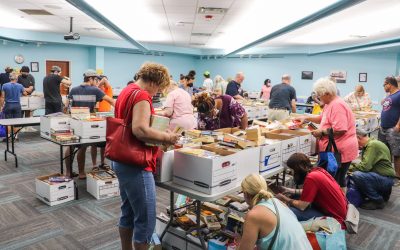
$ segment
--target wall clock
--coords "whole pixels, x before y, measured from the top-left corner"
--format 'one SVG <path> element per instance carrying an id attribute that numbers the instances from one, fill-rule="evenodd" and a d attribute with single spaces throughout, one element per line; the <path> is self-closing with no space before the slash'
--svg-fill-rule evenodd
<path id="1" fill-rule="evenodd" d="M 14 59 L 17 64 L 22 64 L 24 61 L 24 57 L 23 56 L 19 54 L 20 55 L 16 55 L 14 58 Z"/>

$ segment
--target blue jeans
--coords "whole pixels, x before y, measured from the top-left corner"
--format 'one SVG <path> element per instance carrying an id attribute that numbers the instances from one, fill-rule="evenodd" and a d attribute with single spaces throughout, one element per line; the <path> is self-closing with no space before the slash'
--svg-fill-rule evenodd
<path id="1" fill-rule="evenodd" d="M 389 199 L 394 181 L 393 177 L 388 177 L 380 175 L 374 172 L 365 172 L 357 171 L 353 173 L 352 178 L 357 188 L 362 195 L 372 200 L 377 202 L 381 202 L 389 200 Z"/>
<path id="2" fill-rule="evenodd" d="M 118 177 L 121 200 L 122 200 L 121 207 L 121 215 L 119 223 L 120 227 L 134 229 L 134 241 L 137 243 L 148 243 L 151 241 L 151 237 L 154 231 L 156 222 L 156 192 L 154 178 L 152 173 L 147 171 L 143 171 L 142 168 L 123 164 L 112 161 L 112 167 Z"/>
<path id="3" fill-rule="evenodd" d="M 310 219 L 316 217 L 320 217 L 325 215 L 321 213 L 321 212 L 314 208 L 310 207 L 309 207 L 303 211 L 300 210 L 300 209 L 293 207 L 289 207 L 291 211 L 295 214 L 299 222 L 300 221 L 306 221 Z"/>

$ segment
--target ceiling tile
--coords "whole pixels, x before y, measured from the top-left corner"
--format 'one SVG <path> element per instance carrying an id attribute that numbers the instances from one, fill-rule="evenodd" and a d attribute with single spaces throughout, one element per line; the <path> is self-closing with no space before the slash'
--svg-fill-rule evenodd
<path id="1" fill-rule="evenodd" d="M 162 0 L 165 6 L 196 6 L 197 4 L 197 0 Z"/>
<path id="2" fill-rule="evenodd" d="M 206 7 L 223 8 L 229 8 L 232 4 L 235 1 L 233 0 L 217 0 L 219 1 L 211 0 L 199 0 L 199 2 L 198 6 L 201 7 Z M 245 2 L 247 2 L 246 0 Z"/>

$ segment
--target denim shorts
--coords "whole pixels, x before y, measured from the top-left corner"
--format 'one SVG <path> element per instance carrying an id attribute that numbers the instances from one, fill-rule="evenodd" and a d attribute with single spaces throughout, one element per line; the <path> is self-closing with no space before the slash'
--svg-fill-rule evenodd
<path id="1" fill-rule="evenodd" d="M 400 133 L 396 132 L 395 132 L 393 128 L 387 129 L 380 128 L 378 136 L 378 139 L 384 143 L 388 146 L 391 152 L 392 156 L 399 157 L 400 155 Z"/>
<path id="2" fill-rule="evenodd" d="M 130 228 L 134 230 L 134 241 L 137 243 L 148 243 L 151 241 L 151 237 L 154 231 L 156 222 L 156 191 L 154 178 L 152 172 L 144 171 L 139 167 L 127 165 L 112 161 L 112 167 L 116 174 L 119 182 L 121 201 L 121 215 L 119 223 L 119 226 L 125 228 Z"/>
<path id="3" fill-rule="evenodd" d="M 4 114 L 6 119 L 20 118 L 22 117 L 22 113 L 21 106 L 19 102 L 17 103 L 7 103 L 6 101 L 4 108 Z"/>

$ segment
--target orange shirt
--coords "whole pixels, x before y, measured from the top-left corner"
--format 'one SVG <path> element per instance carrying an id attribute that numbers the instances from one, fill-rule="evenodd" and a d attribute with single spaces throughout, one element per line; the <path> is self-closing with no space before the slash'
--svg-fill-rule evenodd
<path id="1" fill-rule="evenodd" d="M 104 100 L 103 99 L 100 103 L 99 101 L 98 111 L 101 112 L 110 112 L 111 110 L 111 104 Z M 107 88 L 107 87 L 103 85 L 103 86 L 99 88 L 108 96 L 112 98 L 113 98 L 113 93 L 112 88 L 111 86 Z"/>

